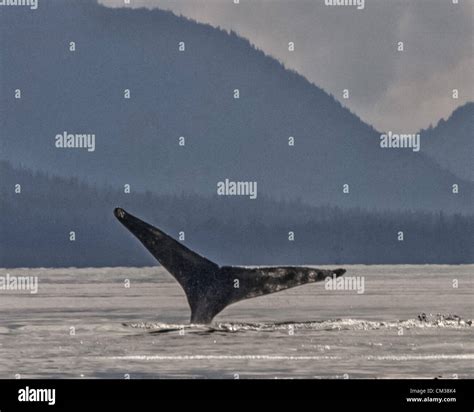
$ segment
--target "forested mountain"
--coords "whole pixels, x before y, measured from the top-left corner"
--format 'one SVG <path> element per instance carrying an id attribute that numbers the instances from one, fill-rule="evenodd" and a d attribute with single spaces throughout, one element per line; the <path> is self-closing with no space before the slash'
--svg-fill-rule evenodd
<path id="1" fill-rule="evenodd" d="M 422 143 L 425 153 L 432 158 L 443 167 L 451 171 L 460 177 L 467 180 L 474 181 L 474 103 L 468 103 L 455 110 L 447 120 L 440 120 L 436 126 L 421 132 L 423 139 Z"/>
<path id="2" fill-rule="evenodd" d="M 159 10 L 106 8 L 91 0 L 52 0 L 42 2 L 37 11 L 21 7 L 3 8 L 0 14 L 0 42 L 1 156 L 15 164 L 65 177 L 77 177 L 93 184 L 122 186 L 128 182 L 134 189 L 159 194 L 193 193 L 207 198 L 216 194 L 216 183 L 226 178 L 258 182 L 259 195 L 277 199 L 299 199 L 314 206 L 329 205 L 345 208 L 359 207 L 369 210 L 419 210 L 469 213 L 473 203 L 474 184 L 461 179 L 470 175 L 435 156 L 436 162 L 426 156 L 423 150 L 416 152 L 406 149 L 381 149 L 380 134 L 345 108 L 331 96 L 236 35 Z M 56 148 L 55 135 L 65 133 L 95 133 L 95 150 Z M 469 134 L 472 126 L 460 125 L 460 133 Z M 452 184 L 459 184 L 460 192 L 453 196 Z M 295 146 L 289 146 L 289 136 L 295 137 Z M 344 184 L 349 185 L 350 194 L 343 194 Z M 15 99 L 16 90 L 21 90 L 21 99 Z M 126 89 L 130 90 L 130 99 L 124 98 Z M 177 144 L 182 135 L 186 146 Z"/>
<path id="3" fill-rule="evenodd" d="M 151 193 L 126 193 L 110 188 L 91 187 L 73 178 L 67 179 L 13 168 L 6 162 L 0 162 L 0 267 L 153 265 L 157 263 L 145 249 L 113 216 L 113 208 L 119 206 L 162 229 L 177 239 L 180 231 L 184 231 L 186 245 L 220 264 L 276 264 L 425 263 L 474 263 L 474 220 L 471 216 L 449 215 L 441 213 L 413 212 L 368 212 L 358 209 L 343 209 L 335 207 L 315 207 L 296 202 L 274 201 L 260 196 L 256 200 L 190 195 L 155 195 Z M 398 231 L 403 231 L 404 241 L 398 241 Z M 75 241 L 70 241 L 70 231 L 75 232 Z M 294 232 L 294 241 L 289 241 L 289 232 Z"/>

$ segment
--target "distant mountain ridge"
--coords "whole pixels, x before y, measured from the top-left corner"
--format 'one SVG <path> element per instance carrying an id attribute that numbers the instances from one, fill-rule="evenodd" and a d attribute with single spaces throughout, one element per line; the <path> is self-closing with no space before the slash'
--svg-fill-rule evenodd
<path id="1" fill-rule="evenodd" d="M 470 102 L 457 108 L 446 121 L 441 119 L 436 126 L 425 130 L 421 131 L 423 148 L 424 152 L 443 167 L 452 172 L 463 179 L 474 181 L 474 102 Z"/>
<path id="2" fill-rule="evenodd" d="M 327 204 L 350 208 L 405 210 L 409 209 L 467 213 L 473 208 L 474 184 L 456 175 L 431 152 L 434 161 L 421 152 L 379 148 L 379 134 L 329 95 L 236 35 L 159 10 L 105 8 L 90 0 L 44 1 L 35 13 L 12 7 L 0 13 L 1 47 L 0 86 L 2 109 L 1 157 L 35 170 L 42 170 L 61 176 L 76 176 L 98 184 L 106 183 L 119 188 L 128 182 L 134 190 L 149 190 L 154 193 L 194 193 L 206 196 L 215 195 L 217 182 L 225 179 L 258 181 L 259 194 L 278 199 L 299 199 L 315 206 Z M 96 134 L 96 151 L 56 149 L 53 137 L 62 132 Z M 22 99 L 13 99 L 13 93 L 16 88 L 22 89 Z M 462 187 L 458 194 L 451 193 L 453 183 Z M 131 99 L 124 99 L 124 89 L 130 89 Z M 177 140 L 185 136 L 186 146 L 180 147 Z M 76 43 L 76 51 L 68 51 L 71 40 Z M 288 146 L 289 136 L 294 136 L 295 146 Z M 179 42 L 186 44 L 184 53 L 178 50 Z M 239 99 L 233 99 L 236 88 L 240 94 Z M 347 183 L 350 193 L 342 193 Z"/>
<path id="3" fill-rule="evenodd" d="M 311 207 L 295 201 L 281 202 L 261 197 L 255 200 L 200 196 L 191 194 L 171 196 L 155 195 L 149 192 L 128 194 L 110 188 L 92 187 L 74 178 L 67 179 L 13 167 L 7 162 L 0 162 L 0 267 L 48 267 L 132 266 L 153 265 L 158 264 L 139 242 L 125 230 L 112 213 L 115 206 L 120 206 L 162 229 L 175 238 L 184 233 L 184 244 L 201 254 L 220 264 L 268 265 L 341 264 L 359 263 L 364 264 L 438 263 L 454 264 L 474 262 L 474 216 L 448 215 L 443 213 L 409 212 L 368 212 L 358 209 L 343 209 L 329 206 Z M 404 233 L 404 241 L 400 242 L 397 235 L 401 229 Z M 70 241 L 70 231 L 74 231 L 75 241 Z M 293 232 L 294 240 L 289 242 L 289 231 Z M 16 185 L 22 185 L 20 194 Z"/>

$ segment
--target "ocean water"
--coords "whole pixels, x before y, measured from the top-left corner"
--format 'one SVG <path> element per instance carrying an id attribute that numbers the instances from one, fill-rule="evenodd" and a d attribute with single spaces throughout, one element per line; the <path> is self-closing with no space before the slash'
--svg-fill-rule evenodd
<path id="1" fill-rule="evenodd" d="M 38 292 L 0 290 L 0 378 L 242 378 L 444 378 L 449 379 L 474 377 L 474 265 L 398 265 L 371 266 L 346 266 L 346 276 L 364 276 L 365 292 L 325 290 L 324 283 L 309 284 L 278 293 L 234 304 L 217 316 L 211 326 L 189 325 L 189 311 L 184 294 L 172 277 L 162 267 L 124 268 L 0 269 L 0 276 L 38 276 Z"/>

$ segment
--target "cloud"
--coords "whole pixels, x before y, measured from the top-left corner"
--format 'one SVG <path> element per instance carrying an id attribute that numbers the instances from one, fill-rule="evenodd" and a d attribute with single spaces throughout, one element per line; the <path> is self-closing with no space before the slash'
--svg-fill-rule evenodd
<path id="1" fill-rule="evenodd" d="M 467 1 L 460 0 L 457 5 L 447 0 L 366 0 L 364 10 L 349 6 L 325 6 L 323 0 L 243 0 L 237 5 L 230 0 L 131 0 L 134 7 L 159 7 L 223 29 L 232 30 L 247 38 L 259 48 L 283 62 L 285 66 L 294 69 L 320 87 L 331 93 L 360 117 L 380 130 L 413 131 L 436 123 L 442 117 L 447 117 L 455 107 L 474 99 L 472 66 L 473 46 L 473 6 Z M 114 7 L 123 6 L 124 0 L 99 0 L 105 5 Z M 454 101 L 451 97 L 453 87 L 460 90 L 460 98 Z M 342 101 L 342 89 L 350 89 L 350 99 Z M 295 42 L 295 52 L 288 52 L 289 41 Z M 398 41 L 404 41 L 404 52 L 397 51 Z"/>

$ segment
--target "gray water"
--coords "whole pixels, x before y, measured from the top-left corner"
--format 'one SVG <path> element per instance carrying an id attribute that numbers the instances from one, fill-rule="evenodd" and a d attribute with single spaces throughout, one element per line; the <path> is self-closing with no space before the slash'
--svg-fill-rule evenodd
<path id="1" fill-rule="evenodd" d="M 234 304 L 217 316 L 211 326 L 189 325 L 189 310 L 183 293 L 171 276 L 162 268 L 126 268 L 0 269 L 0 276 L 39 276 L 39 292 L 0 290 L 0 378 L 251 378 L 459 378 L 474 377 L 474 327 L 472 323 L 474 308 L 474 265 L 370 266 L 346 266 L 346 276 L 365 276 L 365 293 L 326 290 L 323 283 L 306 285 L 278 293 Z M 126 287 L 125 280 L 130 279 L 130 287 Z M 421 320 L 417 317 L 423 313 L 427 315 Z M 453 287 L 454 278 L 459 286 Z"/>

